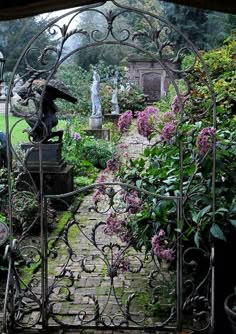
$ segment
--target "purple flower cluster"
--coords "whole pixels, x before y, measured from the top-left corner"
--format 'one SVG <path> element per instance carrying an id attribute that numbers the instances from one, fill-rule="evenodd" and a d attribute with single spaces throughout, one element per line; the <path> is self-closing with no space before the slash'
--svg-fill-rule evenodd
<path id="1" fill-rule="evenodd" d="M 120 229 L 121 231 L 122 224 L 122 220 L 119 220 L 117 216 L 114 212 L 111 212 L 108 217 L 106 223 L 106 227 L 105 225 L 104 231 L 107 235 L 111 235 L 110 236 L 114 234 L 119 235 Z"/>
<path id="2" fill-rule="evenodd" d="M 129 110 L 125 112 L 119 117 L 118 123 L 118 127 L 121 132 L 123 132 L 127 131 L 129 127 L 131 124 L 133 117 L 132 111 L 130 110 Z"/>
<path id="3" fill-rule="evenodd" d="M 96 181 L 96 183 L 101 183 L 101 187 L 100 185 L 99 187 L 96 191 L 93 196 L 93 200 L 96 205 L 100 200 L 101 202 L 102 195 L 104 195 L 105 191 L 105 187 L 102 183 L 106 182 L 105 181 L 105 177 L 104 173 L 103 173 L 99 175 Z"/>
<path id="4" fill-rule="evenodd" d="M 173 261 L 174 259 L 174 253 L 172 249 L 163 247 L 164 243 L 165 233 L 163 229 L 161 229 L 158 234 L 157 234 L 152 238 L 151 242 L 154 255 L 155 255 L 159 258 L 168 261 Z"/>
<path id="5" fill-rule="evenodd" d="M 74 132 L 73 135 L 73 139 L 77 141 L 81 139 L 81 137 L 80 133 L 76 132 Z"/>
<path id="6" fill-rule="evenodd" d="M 197 138 L 197 149 L 199 150 L 200 154 L 204 155 L 210 148 L 211 150 L 213 138 L 216 132 L 216 130 L 217 129 L 208 127 L 203 129 L 202 129 Z"/>
<path id="7" fill-rule="evenodd" d="M 171 107 L 171 111 L 175 113 L 178 113 L 180 109 L 180 106 L 179 97 L 176 95 L 173 99 Z M 182 95 L 181 98 L 182 103 L 183 103 L 185 99 Z"/>
<path id="8" fill-rule="evenodd" d="M 119 252 L 117 253 L 115 253 L 113 259 L 113 266 L 117 268 L 117 270 L 120 270 L 122 272 L 128 272 L 129 270 L 129 261 L 125 259 L 121 253 Z"/>
<path id="9" fill-rule="evenodd" d="M 127 230 L 125 226 L 123 221 L 117 217 L 117 214 L 113 212 L 110 212 L 107 219 L 106 224 L 106 225 L 104 228 L 104 233 L 110 236 L 115 235 L 119 237 L 122 242 L 128 243 L 130 240 L 130 238 Z"/>
<path id="10" fill-rule="evenodd" d="M 144 109 L 144 110 L 146 114 L 151 115 L 157 115 L 159 111 L 156 107 L 150 106 L 149 106 Z"/>
<path id="11" fill-rule="evenodd" d="M 165 123 L 160 135 L 160 138 L 170 144 L 171 143 L 171 139 L 172 139 L 176 131 L 176 124 L 175 126 L 174 122 L 167 122 Z"/>
<path id="12" fill-rule="evenodd" d="M 139 134 L 147 138 L 149 138 L 155 128 L 155 124 L 157 123 L 159 119 L 158 114 L 158 109 L 150 106 L 150 107 L 145 108 L 144 110 L 145 111 L 139 112 L 137 119 L 137 127 Z"/>
<path id="13" fill-rule="evenodd" d="M 109 159 L 106 163 L 106 167 L 105 172 L 114 171 L 117 169 L 117 163 L 116 159 Z"/>
<path id="14" fill-rule="evenodd" d="M 133 214 L 138 213 L 136 212 L 140 211 L 141 205 L 141 200 L 138 196 L 137 192 L 133 190 L 127 193 L 126 194 L 124 198 L 125 202 L 127 206 L 127 209 L 128 213 Z"/>

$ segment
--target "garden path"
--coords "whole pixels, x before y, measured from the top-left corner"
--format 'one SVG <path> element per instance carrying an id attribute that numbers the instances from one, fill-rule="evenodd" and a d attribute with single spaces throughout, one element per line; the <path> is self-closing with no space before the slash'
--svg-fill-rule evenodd
<path id="1" fill-rule="evenodd" d="M 65 323 L 78 324 L 78 305 L 92 317 L 93 315 L 93 306 L 89 297 L 84 297 L 84 295 L 91 295 L 95 294 L 98 298 L 101 309 L 105 309 L 105 315 L 122 314 L 118 306 L 112 291 L 110 290 L 111 286 L 110 279 L 106 274 L 106 266 L 101 250 L 103 246 L 110 243 L 107 241 L 115 242 L 115 238 L 104 234 L 103 227 L 96 230 L 96 238 L 98 249 L 96 249 L 86 237 L 91 237 L 93 229 L 96 223 L 101 222 L 105 222 L 108 217 L 95 212 L 90 213 L 90 208 L 94 206 L 93 192 L 85 196 L 76 215 L 76 219 L 80 225 L 80 229 L 73 227 L 68 235 L 68 239 L 75 255 L 74 259 L 68 263 L 67 268 L 73 272 L 78 282 L 75 283 L 72 292 L 73 302 L 57 302 L 53 309 L 55 314 L 57 313 L 64 316 L 59 318 Z M 118 277 L 114 279 L 114 289 L 117 295 L 118 300 L 125 306 L 125 302 L 129 296 L 141 287 L 145 287 L 140 295 L 140 303 L 134 307 L 137 316 L 138 312 L 144 311 L 144 306 L 147 293 L 147 277 L 150 272 L 150 264 L 148 273 L 144 269 L 139 273 L 134 274 L 128 273 L 118 273 Z M 118 143 L 122 155 L 122 149 L 125 153 L 123 159 L 136 159 L 150 143 L 147 139 L 138 134 L 135 126 L 133 124 L 129 133 L 123 134 Z M 62 245 L 58 247 L 58 257 L 49 262 L 49 277 L 53 280 L 54 276 L 61 273 L 63 265 L 66 261 L 66 253 Z M 86 265 L 88 269 L 93 269 L 94 263 L 96 264 L 96 271 L 88 273 L 81 269 L 81 265 L 86 253 L 88 257 Z M 88 333 L 100 334 L 123 333 L 121 330 L 111 331 L 93 330 Z M 113 173 L 110 172 L 106 176 L 104 182 L 113 182 Z M 135 259 L 132 263 L 133 267 L 139 267 L 139 260 Z M 135 330 L 133 334 L 144 333 L 142 330 Z M 60 288 L 56 288 L 55 293 L 60 296 Z M 137 255 L 144 260 L 144 254 Z"/>
<path id="2" fill-rule="evenodd" d="M 79 223 L 79 228 L 76 224 L 69 229 L 68 240 L 73 250 L 73 259 L 68 261 L 68 251 L 63 240 L 56 243 L 57 255 L 55 258 L 49 258 L 49 286 L 54 285 L 53 294 L 51 294 L 51 299 L 54 303 L 53 308 L 54 320 L 50 320 L 50 324 L 55 325 L 61 322 L 72 325 L 78 326 L 85 313 L 89 319 L 93 318 L 95 309 L 94 302 L 87 295 L 95 295 L 99 303 L 100 311 L 104 311 L 103 317 L 108 324 L 111 320 L 108 316 L 119 314 L 115 321 L 121 320 L 124 313 L 127 300 L 130 295 L 138 292 L 137 302 L 132 305 L 131 311 L 135 320 L 140 319 L 140 312 L 148 315 L 147 324 L 151 326 L 153 322 L 164 320 L 159 318 L 155 320 L 155 315 L 149 317 L 149 313 L 156 311 L 152 309 L 147 309 L 147 297 L 149 301 L 150 295 L 147 279 L 151 270 L 149 261 L 145 262 L 146 266 L 138 273 L 125 273 L 120 271 L 111 285 L 111 280 L 107 273 L 107 266 L 104 260 L 104 253 L 103 246 L 116 241 L 113 236 L 109 236 L 104 233 L 104 227 L 96 229 L 96 235 L 97 249 L 91 242 L 91 237 L 94 227 L 98 223 L 105 222 L 107 217 L 91 210 L 91 208 L 94 204 L 93 193 L 89 193 L 85 195 L 76 215 L 76 219 Z M 118 145 L 125 148 L 125 152 L 124 159 L 136 159 L 143 151 L 150 144 L 147 139 L 138 134 L 135 126 L 133 124 L 129 133 L 123 134 Z M 128 331 L 112 330 L 90 329 L 92 330 L 81 330 L 81 333 L 96 334 L 120 334 Z M 136 253 L 137 257 L 131 252 L 132 260 L 131 267 L 138 268 L 140 264 L 139 258 L 144 262 L 144 255 L 140 253 Z M 65 298 L 68 291 L 65 286 L 70 282 L 68 277 L 73 271 L 74 282 L 69 288 L 71 293 L 70 298 Z M 111 172 L 106 175 L 106 182 L 113 181 L 113 175 Z M 37 318 L 37 311 L 28 317 L 30 322 Z M 148 333 L 149 332 L 137 329 L 132 331 L 132 334 Z M 67 278 L 60 280 L 65 269 L 68 273 Z M 40 273 L 36 273 L 34 276 L 40 280 Z M 69 333 L 80 333 L 76 330 Z M 82 268 L 84 263 L 86 270 Z M 90 325 L 95 326 L 94 321 Z M 67 333 L 66 329 L 63 333 Z"/>

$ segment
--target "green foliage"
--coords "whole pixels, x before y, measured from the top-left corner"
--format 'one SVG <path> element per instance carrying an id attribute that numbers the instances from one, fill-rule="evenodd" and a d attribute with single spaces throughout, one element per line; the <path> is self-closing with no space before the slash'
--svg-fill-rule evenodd
<path id="1" fill-rule="evenodd" d="M 56 102 L 59 108 L 61 115 L 78 113 L 79 114 L 89 114 L 91 109 L 90 96 L 90 87 L 92 80 L 92 72 L 87 71 L 83 69 L 77 65 L 73 64 L 66 64 L 60 66 L 57 73 L 57 78 L 63 81 L 67 87 L 71 90 L 72 94 L 78 99 L 77 103 L 73 105 L 65 100 L 61 100 Z"/>
<path id="2" fill-rule="evenodd" d="M 209 90 L 206 85 L 205 74 L 198 61 L 194 66 L 194 80 L 190 75 L 191 85 L 190 97 L 185 106 L 183 123 L 181 121 L 177 111 L 174 115 L 174 122 L 176 129 L 169 142 L 158 135 L 163 129 L 166 122 L 163 112 L 170 111 L 173 97 L 175 93 L 172 86 L 166 97 L 156 104 L 160 110 L 159 115 L 152 138 L 155 142 L 144 150 L 143 156 L 138 159 L 129 162 L 119 170 L 121 180 L 161 195 L 178 197 L 182 191 L 184 198 L 184 221 L 178 221 L 177 214 L 177 199 L 169 200 L 164 198 L 158 199 L 148 197 L 143 203 L 142 211 L 135 215 L 129 224 L 130 231 L 134 238 L 135 247 L 140 249 L 144 246 L 148 251 L 151 246 L 151 237 L 162 227 L 171 241 L 175 242 L 176 231 L 182 234 L 184 239 L 192 242 L 198 247 L 210 245 L 211 238 L 215 238 L 225 241 L 235 227 L 236 214 L 236 127 L 235 108 L 236 104 L 235 93 L 235 62 L 236 46 L 234 37 L 229 37 L 221 49 L 213 50 L 203 54 L 215 87 L 218 110 L 217 116 L 218 126 L 216 137 L 216 210 L 213 214 L 212 199 L 212 149 L 203 155 L 200 151 L 197 144 L 199 135 L 202 129 L 210 127 L 212 123 L 211 108 L 208 113 L 202 115 L 199 121 L 194 121 L 195 105 L 192 101 L 198 100 L 205 111 L 210 102 Z M 180 144 L 183 149 L 183 166 L 181 175 L 179 162 Z M 180 92 L 184 92 L 185 88 L 182 82 L 178 82 Z M 190 58 L 184 60 L 186 64 L 191 62 Z"/>
<path id="3" fill-rule="evenodd" d="M 1 246 L 0 247 L 0 273 L 5 272 L 6 272 L 7 268 L 7 262 L 3 260 L 3 256 L 6 244 L 5 246 L 5 244 Z M 7 223 L 6 218 L 5 216 L 1 214 L 1 211 L 0 214 L 0 222 Z"/>
<path id="4" fill-rule="evenodd" d="M 105 169 L 107 160 L 111 159 L 114 153 L 114 149 L 113 145 L 108 142 L 104 140 L 99 140 L 92 137 L 85 137 L 85 138 L 81 140 L 81 141 L 79 149 L 79 153 L 82 159 L 85 160 L 89 161 L 91 163 L 96 167 L 101 169 Z"/>
<path id="5" fill-rule="evenodd" d="M 221 46 L 223 42 L 235 27 L 236 21 L 236 16 L 231 14 L 215 12 L 197 8 L 189 7 L 167 2 L 163 2 L 161 5 L 162 11 L 162 15 L 165 17 L 173 24 L 195 44 L 199 49 L 208 50 Z M 181 35 L 176 33 L 172 37 L 177 46 L 182 46 L 185 44 L 184 40 Z M 211 37 L 214 33 L 214 38 Z"/>
<path id="6" fill-rule="evenodd" d="M 173 24 L 183 33 L 199 48 L 204 48 L 206 44 L 207 26 L 207 11 L 202 9 L 185 6 L 175 4 L 171 3 L 163 2 L 162 4 L 163 16 L 165 17 Z M 175 32 L 172 37 L 173 41 L 175 42 L 178 47 L 185 45 L 185 42 L 181 35 Z"/>
<path id="7" fill-rule="evenodd" d="M 206 49 L 213 49 L 218 47 L 222 45 L 224 40 L 228 37 L 233 29 L 235 29 L 236 23 L 236 15 L 228 14 L 227 13 L 215 12 L 212 11 L 207 14 L 208 19 L 207 26 L 207 40 Z M 214 38 L 212 38 L 212 34 L 214 34 Z"/>
<path id="8" fill-rule="evenodd" d="M 78 99 L 77 103 L 73 105 L 72 104 L 62 100 L 56 102 L 59 108 L 61 117 L 66 114 L 66 115 L 70 114 L 89 115 L 91 112 L 91 94 L 90 89 L 92 82 L 92 69 L 86 70 L 76 65 L 66 64 L 58 68 L 57 77 L 65 83 L 67 87 L 69 87 L 74 96 Z M 103 114 L 110 114 L 112 110 L 111 98 L 112 100 L 112 79 L 116 70 L 119 72 L 119 77 L 118 84 L 125 87 L 128 83 L 125 74 L 124 66 L 106 66 L 101 60 L 97 65 L 97 70 L 101 78 L 101 88 L 100 92 Z M 144 95 L 141 89 L 133 85 L 128 89 L 119 90 L 118 99 L 121 113 L 127 110 L 132 110 L 134 111 L 143 109 L 145 100 Z"/>
<path id="9" fill-rule="evenodd" d="M 145 105 L 145 97 L 141 89 L 140 88 L 133 85 L 132 85 L 129 90 L 125 90 L 121 93 L 119 94 L 118 99 L 121 113 L 128 110 L 137 111 L 143 110 L 143 109 Z"/>
<path id="10" fill-rule="evenodd" d="M 86 185 L 93 183 L 97 176 L 99 169 L 103 169 L 106 168 L 106 161 L 112 158 L 115 151 L 114 145 L 110 142 L 92 137 L 91 136 L 87 136 L 83 130 L 81 125 L 75 117 L 74 119 L 67 123 L 66 129 L 64 135 L 63 156 L 66 161 L 74 166 L 75 181 L 77 185 L 81 186 Z M 75 139 L 75 133 L 81 137 L 79 139 Z"/>
<path id="11" fill-rule="evenodd" d="M 224 123 L 231 119 L 233 113 L 235 115 L 236 101 L 236 53 L 236 32 L 234 31 L 225 41 L 222 47 L 208 52 L 203 53 L 203 57 L 209 70 L 209 74 L 212 80 L 216 97 L 217 108 L 219 121 Z M 207 86 L 202 84 L 200 80 L 205 77 L 205 73 L 199 61 L 195 65 L 195 78 L 200 78 L 198 79 L 192 80 L 192 90 L 191 94 L 194 98 L 203 99 L 207 103 L 210 99 Z M 183 63 L 184 67 L 192 62 L 191 57 L 187 57 Z"/>
<path id="12" fill-rule="evenodd" d="M 0 43 L 2 51 L 6 59 L 5 68 L 5 72 L 11 72 L 13 69 L 15 64 L 21 53 L 26 45 L 31 39 L 34 36 L 47 24 L 47 20 L 45 19 L 42 20 L 41 16 L 36 17 L 32 17 L 20 19 L 9 21 L 1 22 L 0 27 Z M 44 47 L 48 46 L 56 43 L 50 41 L 50 34 L 44 33 L 39 36 L 34 44 L 34 48 L 38 48 L 38 52 L 31 52 L 30 57 L 30 64 L 33 65 L 37 62 L 37 58 Z M 20 64 L 19 69 L 18 67 L 19 72 L 23 71 L 25 64 Z M 50 61 L 50 55 L 48 60 Z"/>

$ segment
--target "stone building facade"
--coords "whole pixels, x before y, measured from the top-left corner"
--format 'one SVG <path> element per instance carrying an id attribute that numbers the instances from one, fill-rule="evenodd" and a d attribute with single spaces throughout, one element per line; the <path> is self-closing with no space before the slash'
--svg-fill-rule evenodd
<path id="1" fill-rule="evenodd" d="M 147 95 L 147 101 L 152 102 L 157 101 L 166 94 L 170 81 L 165 71 L 162 67 L 157 61 L 145 59 L 129 59 L 128 64 L 128 78 L 130 82 L 135 84 L 143 89 L 145 95 Z"/>

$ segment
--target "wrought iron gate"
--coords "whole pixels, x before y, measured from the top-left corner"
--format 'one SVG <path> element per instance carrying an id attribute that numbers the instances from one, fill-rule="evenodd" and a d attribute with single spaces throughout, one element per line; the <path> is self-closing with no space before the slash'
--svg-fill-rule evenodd
<path id="1" fill-rule="evenodd" d="M 76 328 L 80 329 L 109 328 L 128 330 L 158 330 L 168 332 L 180 332 L 183 327 L 195 332 L 203 332 L 209 330 L 212 326 L 214 318 L 212 304 L 212 258 L 210 245 L 205 249 L 194 247 L 183 248 L 182 232 L 186 223 L 185 204 L 191 190 L 191 183 L 196 173 L 186 182 L 184 175 L 184 159 L 187 152 L 185 148 L 185 138 L 178 144 L 179 154 L 179 192 L 172 196 L 156 194 L 132 185 L 116 182 L 105 182 L 60 195 L 45 195 L 45 177 L 43 165 L 43 142 L 33 141 L 28 135 L 39 155 L 38 186 L 35 182 L 24 161 L 15 153 L 21 172 L 28 175 L 31 184 L 28 190 L 31 194 L 31 201 L 37 201 L 39 208 L 39 217 L 28 224 L 24 224 L 21 234 L 16 238 L 13 216 L 14 191 L 12 183 L 11 160 L 8 161 L 9 215 L 11 241 L 5 252 L 9 262 L 4 314 L 4 332 L 10 333 L 16 330 L 36 330 L 41 331 L 56 328 Z M 59 66 L 75 53 L 84 49 L 109 44 L 124 46 L 135 49 L 161 64 L 176 91 L 181 125 L 190 119 L 200 120 L 205 113 L 212 112 L 212 126 L 216 129 L 215 101 L 211 81 L 206 67 L 201 56 L 191 42 L 171 24 L 157 15 L 119 4 L 113 0 L 93 6 L 83 7 L 52 21 L 29 42 L 15 66 L 6 103 L 6 116 L 9 158 L 12 149 L 11 138 L 14 127 L 10 129 L 8 107 L 16 73 L 20 65 L 24 67 L 24 73 L 21 77 L 29 80 L 28 93 L 33 93 L 33 83 L 41 77 L 46 78 L 42 94 L 43 97 L 47 83 L 52 79 Z M 127 237 L 125 230 L 119 231 L 122 237 L 114 236 L 105 231 L 107 218 L 113 218 L 112 213 L 124 220 L 130 219 L 130 207 L 125 199 L 135 191 L 138 195 L 139 200 L 146 205 L 166 199 L 174 204 L 176 226 L 175 265 L 168 266 L 165 261 L 161 262 L 151 252 L 147 254 L 133 247 L 133 241 Z M 48 215 L 50 201 L 67 203 L 67 198 L 72 196 L 76 199 L 82 193 L 98 193 L 97 199 L 90 195 L 94 202 L 86 207 L 86 219 L 91 222 L 88 226 L 80 211 L 68 205 L 70 216 L 61 233 L 51 238 L 48 234 Z M 210 92 L 211 104 L 205 105 L 189 94 L 191 90 L 191 82 L 195 80 L 194 65 L 196 61 L 200 62 L 205 74 L 202 79 Z M 79 28 L 71 28 L 72 22 L 86 11 L 104 17 L 104 26 L 102 30 L 85 31 Z M 30 55 L 34 50 L 34 41 L 46 32 L 60 39 L 59 46 L 50 46 L 43 50 L 39 50 L 38 69 L 31 66 Z M 145 22 L 145 30 L 137 31 L 120 28 L 119 23 L 127 13 Z M 65 42 L 76 34 L 83 36 L 83 43 L 71 51 L 66 51 Z M 213 147 L 211 206 L 215 209 L 215 143 Z M 180 69 L 177 65 L 184 54 L 192 54 L 192 63 L 185 68 Z M 36 241 L 31 237 L 31 232 L 39 218 L 41 235 Z M 173 43 L 175 34 L 181 34 L 186 45 L 180 48 Z M 42 123 L 42 97 L 34 116 Z M 188 116 L 188 104 L 190 100 L 196 107 L 196 114 Z M 70 237 L 75 233 L 81 246 L 79 253 Z M 22 277 L 22 273 L 31 267 L 35 268 L 33 277 Z M 186 86 L 184 99 L 177 82 L 181 78 Z M 46 60 L 50 51 L 55 57 L 53 64 L 48 64 Z M 67 25 L 61 22 L 67 15 L 68 19 Z M 111 6 L 107 12 L 105 7 L 108 2 Z M 57 261 L 56 270 L 50 271 Z M 23 113 L 21 119 L 27 118 Z M 84 254 L 85 248 L 90 250 Z M 200 267 L 204 261 L 204 268 Z"/>

